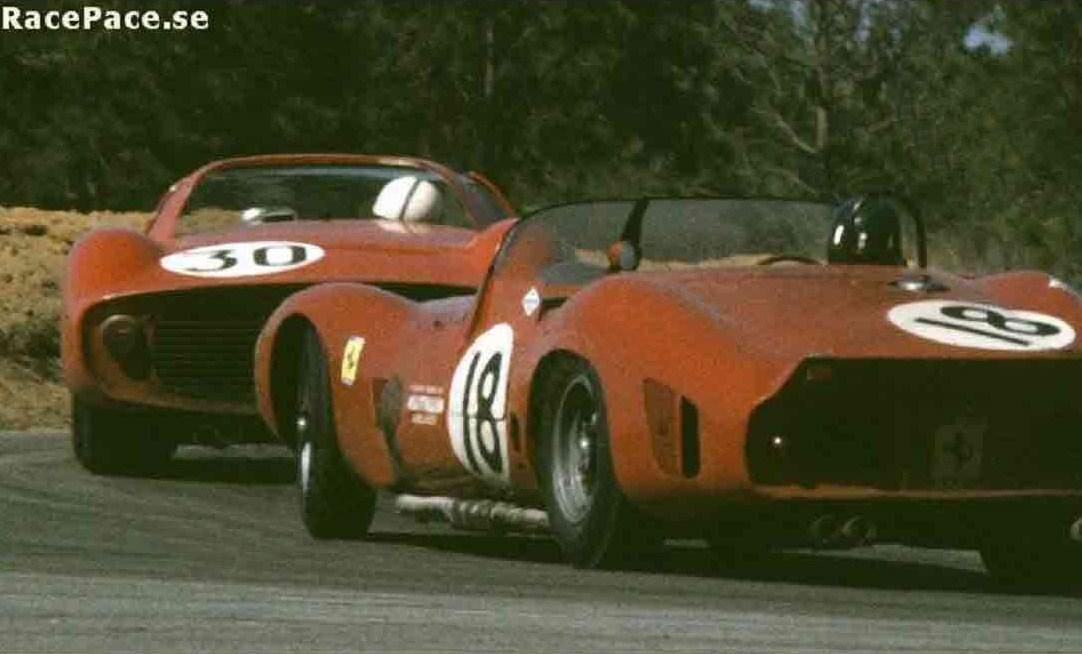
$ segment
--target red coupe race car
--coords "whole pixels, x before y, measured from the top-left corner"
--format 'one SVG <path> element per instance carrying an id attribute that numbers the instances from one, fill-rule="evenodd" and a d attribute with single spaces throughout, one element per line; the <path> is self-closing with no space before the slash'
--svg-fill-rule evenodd
<path id="1" fill-rule="evenodd" d="M 576 203 L 543 210 L 519 222 L 505 235 L 477 295 L 417 300 L 365 284 L 319 284 L 290 297 L 271 315 L 256 344 L 256 383 L 259 409 L 269 427 L 296 449 L 303 521 L 314 537 L 363 536 L 372 517 L 376 488 L 396 491 L 400 510 L 443 515 L 461 525 L 551 528 L 567 559 L 576 566 L 612 565 L 673 535 L 705 537 L 720 552 L 777 546 L 851 547 L 878 541 L 980 549 L 991 572 L 1010 582 L 1049 582 L 1082 572 L 1082 405 L 1076 399 L 1082 384 L 1082 301 L 1067 285 L 1038 271 L 966 277 L 928 268 L 923 225 L 903 203 L 872 195 L 835 206 L 809 202 L 712 199 L 653 199 Z"/>
<path id="2" fill-rule="evenodd" d="M 414 302 L 473 295 L 504 232 L 512 225 L 510 204 L 492 184 L 475 173 L 462 174 L 432 162 L 412 158 L 337 154 L 261 156 L 213 162 L 175 183 L 163 197 L 144 234 L 115 228 L 93 231 L 72 247 L 63 283 L 62 354 L 64 377 L 73 397 L 73 445 L 77 459 L 95 473 L 147 473 L 166 460 L 180 442 L 205 442 L 213 445 L 270 438 L 257 416 L 252 383 L 254 343 L 265 319 L 285 297 L 312 284 L 338 280 L 360 282 Z"/>

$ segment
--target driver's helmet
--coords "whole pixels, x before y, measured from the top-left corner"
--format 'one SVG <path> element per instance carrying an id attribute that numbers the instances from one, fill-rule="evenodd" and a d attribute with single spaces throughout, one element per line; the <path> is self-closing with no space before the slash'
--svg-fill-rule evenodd
<path id="1" fill-rule="evenodd" d="M 373 205 L 373 214 L 379 218 L 407 222 L 429 222 L 438 218 L 442 209 L 442 195 L 438 187 L 433 183 L 413 175 L 407 175 L 394 179 L 383 186 Z"/>
<path id="2" fill-rule="evenodd" d="M 901 231 L 899 217 L 893 203 L 875 198 L 859 198 L 844 202 L 834 210 L 834 219 L 827 250 L 828 263 L 883 265 L 904 265 L 901 249 Z"/>

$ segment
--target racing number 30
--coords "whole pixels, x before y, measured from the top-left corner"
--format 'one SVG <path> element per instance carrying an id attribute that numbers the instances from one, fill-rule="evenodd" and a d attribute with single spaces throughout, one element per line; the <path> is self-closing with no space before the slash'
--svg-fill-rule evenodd
<path id="1" fill-rule="evenodd" d="M 277 241 L 256 241 L 252 242 L 226 243 L 196 248 L 170 254 L 161 260 L 162 268 L 178 274 L 202 277 L 242 277 L 278 273 L 298 268 L 312 263 L 322 258 L 325 252 L 318 246 L 305 243 Z"/>
<path id="2" fill-rule="evenodd" d="M 256 266 L 277 268 L 293 266 L 306 260 L 307 251 L 303 246 L 286 244 L 272 244 L 258 247 L 247 252 L 240 252 L 231 248 L 222 248 L 200 253 L 205 261 L 211 262 L 211 267 L 204 267 L 190 264 L 184 269 L 190 272 L 218 272 L 227 270 L 238 265 L 238 256 L 250 255 L 251 263 Z M 193 258 L 192 264 L 198 264 L 199 260 Z"/>
<path id="3" fill-rule="evenodd" d="M 448 430 L 454 452 L 462 465 L 472 474 L 497 483 L 505 483 L 508 478 L 506 409 L 508 377 L 513 341 L 513 331 L 508 324 L 498 324 L 480 335 L 465 352 L 454 371 L 449 395 Z"/>

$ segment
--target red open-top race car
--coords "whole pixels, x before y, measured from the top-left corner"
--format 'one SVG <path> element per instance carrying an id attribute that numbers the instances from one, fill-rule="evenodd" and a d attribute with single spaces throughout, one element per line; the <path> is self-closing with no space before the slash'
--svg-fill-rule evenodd
<path id="1" fill-rule="evenodd" d="M 163 197 L 144 234 L 115 228 L 93 231 L 73 246 L 63 284 L 62 351 L 64 377 L 73 397 L 73 445 L 78 460 L 95 473 L 145 472 L 167 459 L 178 443 L 200 441 L 216 444 L 268 438 L 257 417 L 251 380 L 255 339 L 267 316 L 285 297 L 312 284 L 336 280 L 359 282 L 417 301 L 472 295 L 484 276 L 494 250 L 511 222 L 512 209 L 499 191 L 480 175 L 459 173 L 432 162 L 413 158 L 335 154 L 259 156 L 211 163 L 176 182 Z"/>
<path id="2" fill-rule="evenodd" d="M 868 197 L 835 206 L 805 202 L 709 199 L 665 199 L 579 203 L 548 209 L 517 223 L 505 236 L 476 295 L 409 299 L 369 284 L 338 283 L 313 286 L 289 298 L 272 314 L 257 343 L 256 380 L 259 407 L 267 425 L 297 450 L 304 522 L 317 537 L 362 535 L 372 517 L 375 489 L 393 489 L 403 510 L 443 514 L 460 523 L 551 527 L 569 561 L 580 566 L 608 565 L 674 534 L 698 534 L 723 551 L 778 545 L 848 547 L 878 541 L 981 549 L 990 571 L 1009 581 L 1050 582 L 1080 575 L 1082 527 L 1082 351 L 1077 340 L 1082 304 L 1070 287 L 1042 273 L 1022 272 L 971 278 L 928 268 L 923 226 L 903 205 L 884 197 Z"/>

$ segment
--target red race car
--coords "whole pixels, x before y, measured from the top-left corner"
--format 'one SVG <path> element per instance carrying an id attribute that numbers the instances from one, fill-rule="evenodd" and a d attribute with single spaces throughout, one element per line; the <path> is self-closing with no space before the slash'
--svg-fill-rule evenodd
<path id="1" fill-rule="evenodd" d="M 849 547 L 875 542 L 978 548 L 992 572 L 1009 581 L 1047 581 L 1082 571 L 1082 405 L 1076 399 L 1082 384 L 1082 301 L 1065 283 L 1035 271 L 966 278 L 928 267 L 923 226 L 906 204 L 871 195 L 836 206 L 808 202 L 712 199 L 654 199 L 577 203 L 540 211 L 508 231 L 477 294 L 419 301 L 364 284 L 319 284 L 290 297 L 270 317 L 257 342 L 256 383 L 259 408 L 268 426 L 296 449 L 304 522 L 314 537 L 363 536 L 373 515 L 375 489 L 391 489 L 402 511 L 444 515 L 460 525 L 551 528 L 569 562 L 584 567 L 613 564 L 677 534 L 702 536 L 723 552 L 782 545 Z"/>
<path id="2" fill-rule="evenodd" d="M 73 397 L 73 447 L 79 462 L 95 473 L 129 473 L 154 470 L 182 442 L 226 443 L 269 438 L 257 416 L 252 383 L 253 350 L 257 334 L 268 315 L 287 296 L 311 284 L 332 281 L 360 282 L 417 302 L 472 295 L 483 278 L 494 250 L 511 222 L 512 209 L 501 193 L 481 175 L 459 173 L 432 162 L 412 158 L 356 155 L 273 155 L 227 160 L 209 164 L 178 181 L 166 192 L 144 234 L 115 228 L 93 231 L 75 245 L 67 262 L 63 288 L 62 351 L 64 377 Z"/>

